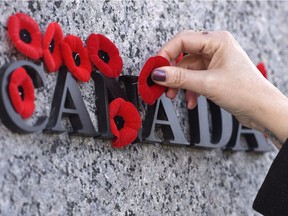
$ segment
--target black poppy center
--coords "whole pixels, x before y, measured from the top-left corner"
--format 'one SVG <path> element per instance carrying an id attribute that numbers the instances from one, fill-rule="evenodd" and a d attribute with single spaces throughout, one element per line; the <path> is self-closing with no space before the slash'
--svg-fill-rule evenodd
<path id="1" fill-rule="evenodd" d="M 20 37 L 23 42 L 24 40 L 24 42 L 29 44 L 30 42 L 31 44 L 32 39 L 30 33 L 25 29 L 21 29 L 20 32 Z"/>
<path id="2" fill-rule="evenodd" d="M 109 63 L 110 58 L 107 52 L 103 51 L 104 50 L 99 50 L 98 53 L 99 58 L 106 63 Z"/>
<path id="3" fill-rule="evenodd" d="M 49 49 L 50 53 L 53 53 L 54 51 L 55 43 L 54 39 L 52 39 L 50 45 L 49 44 Z"/>
<path id="4" fill-rule="evenodd" d="M 20 96 L 23 101 L 24 99 L 24 88 L 22 86 L 18 86 L 18 91 Z"/>
<path id="5" fill-rule="evenodd" d="M 81 62 L 80 57 L 78 53 L 74 52 L 72 54 L 74 61 L 77 67 L 78 66 L 82 63 Z"/>
<path id="6" fill-rule="evenodd" d="M 155 84 L 152 79 L 150 75 L 149 75 L 147 79 L 147 83 L 149 87 L 150 85 L 150 87 L 154 85 Z"/>
<path id="7" fill-rule="evenodd" d="M 123 117 L 119 116 L 115 116 L 114 119 L 116 125 L 118 130 L 122 129 L 124 126 L 125 121 L 124 121 Z"/>

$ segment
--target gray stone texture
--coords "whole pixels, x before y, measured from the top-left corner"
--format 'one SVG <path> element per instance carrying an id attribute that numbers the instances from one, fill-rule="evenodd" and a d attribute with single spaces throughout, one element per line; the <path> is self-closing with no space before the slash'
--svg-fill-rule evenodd
<path id="1" fill-rule="evenodd" d="M 110 142 L 96 139 L 70 136 L 66 133 L 60 134 L 46 134 L 40 133 L 24 135 L 14 134 L 0 122 L 0 215 L 8 216 L 19 215 L 145 215 L 259 215 L 252 208 L 252 203 L 261 184 L 277 152 L 259 154 L 242 152 L 224 152 L 220 149 L 206 150 L 165 146 L 158 144 L 137 143 L 122 149 L 113 149 Z M 6 26 L 8 17 L 12 14 L 20 11 L 28 14 L 38 22 L 43 33 L 50 22 L 57 21 L 62 27 L 65 34 L 74 34 L 80 36 L 83 41 L 92 33 L 102 33 L 115 42 L 121 53 L 124 62 L 123 75 L 138 75 L 146 59 L 156 53 L 164 43 L 179 31 L 184 29 L 203 30 L 229 30 L 256 64 L 261 61 L 265 62 L 269 73 L 269 80 L 279 88 L 284 94 L 288 94 L 288 76 L 287 71 L 288 47 L 288 3 L 284 1 L 237 1 L 233 2 L 219 1 L 148 0 L 144 1 L 97 0 L 37 1 L 33 2 L 14 0 L 16 1 L 0 1 L 0 64 L 26 58 L 15 49 L 7 36 Z M 35 116 L 45 113 L 48 115 L 56 82 L 57 74 L 47 74 L 47 86 L 38 93 Z M 79 84 L 85 103 L 94 124 L 96 124 L 93 85 L 92 81 Z M 177 111 L 181 117 L 181 102 L 178 98 Z"/>

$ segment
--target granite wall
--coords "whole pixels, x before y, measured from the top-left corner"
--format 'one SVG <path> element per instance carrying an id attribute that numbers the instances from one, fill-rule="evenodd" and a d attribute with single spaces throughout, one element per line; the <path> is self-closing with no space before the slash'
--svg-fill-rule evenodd
<path id="1" fill-rule="evenodd" d="M 181 147 L 174 147 L 157 144 L 137 143 L 122 149 L 113 149 L 110 142 L 97 139 L 71 136 L 66 133 L 58 134 L 37 133 L 25 135 L 14 134 L 0 122 L 0 215 L 8 216 L 17 215 L 179 215 L 257 215 L 252 209 L 252 203 L 260 186 L 277 151 L 266 153 L 226 152 L 219 149 L 205 150 Z M 80 36 L 84 41 L 90 33 L 102 33 L 115 42 L 120 50 L 124 62 L 123 75 L 138 75 L 141 68 L 147 58 L 155 54 L 161 46 L 180 30 L 186 29 L 203 30 L 215 30 L 224 29 L 230 31 L 247 52 L 255 64 L 261 61 L 265 62 L 269 73 L 269 80 L 279 88 L 283 93 L 288 94 L 288 75 L 286 66 L 288 57 L 288 29 L 286 24 L 288 16 L 288 3 L 284 1 L 251 1 L 247 2 L 241 1 L 234 2 L 218 1 L 149 0 L 141 1 L 100 0 L 32 1 L 0 1 L 0 65 L 24 58 L 14 47 L 8 38 L 6 26 L 8 17 L 12 14 L 20 11 L 28 14 L 38 22 L 43 32 L 49 23 L 56 20 L 61 25 L 65 34 L 74 34 Z M 43 113 L 48 115 L 58 74 L 46 73 L 47 84 L 36 100 L 36 116 Z M 93 93 L 93 82 L 78 83 L 93 123 L 97 122 L 95 115 L 95 97 Z"/>

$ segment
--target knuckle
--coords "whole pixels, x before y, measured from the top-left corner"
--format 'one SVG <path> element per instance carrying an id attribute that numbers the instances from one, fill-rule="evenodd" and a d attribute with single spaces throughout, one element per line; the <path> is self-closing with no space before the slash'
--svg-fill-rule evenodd
<path id="1" fill-rule="evenodd" d="M 228 31 L 221 31 L 217 32 L 217 39 L 216 39 L 218 42 L 219 47 L 224 47 L 226 50 L 226 48 L 230 46 L 228 45 L 233 45 L 233 46 L 238 43 L 236 41 L 232 34 Z"/>
<path id="2" fill-rule="evenodd" d="M 235 40 L 232 34 L 228 31 L 221 31 L 219 35 L 220 36 L 220 40 L 225 43 L 233 41 L 235 41 Z"/>
<path id="3" fill-rule="evenodd" d="M 176 67 L 172 74 L 171 85 L 174 87 L 181 88 L 184 82 L 185 78 L 185 73 L 181 69 Z"/>
<path id="4" fill-rule="evenodd" d="M 185 34 L 189 31 L 187 30 L 181 30 L 176 34 L 179 35 Z"/>
<path id="5" fill-rule="evenodd" d="M 222 37 L 226 39 L 232 38 L 233 37 L 231 33 L 228 31 L 220 31 L 221 38 Z"/>
<path id="6" fill-rule="evenodd" d="M 195 31 L 191 30 L 180 30 L 176 35 L 176 37 L 181 37 L 187 35 L 189 35 Z"/>
<path id="7" fill-rule="evenodd" d="M 210 74 L 204 78 L 202 85 L 202 91 L 204 96 L 207 96 L 211 94 L 211 91 L 212 89 L 215 90 L 217 86 L 216 86 L 217 81 L 213 75 Z"/>

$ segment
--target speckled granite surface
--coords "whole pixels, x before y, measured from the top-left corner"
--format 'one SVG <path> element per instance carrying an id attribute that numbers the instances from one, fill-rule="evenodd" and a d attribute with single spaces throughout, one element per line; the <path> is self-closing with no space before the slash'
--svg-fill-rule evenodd
<path id="1" fill-rule="evenodd" d="M 219 150 L 198 150 L 189 148 L 161 146 L 160 144 L 151 144 L 139 143 L 120 150 L 111 148 L 111 143 L 90 138 L 70 137 L 66 134 L 54 135 L 43 134 L 17 135 L 10 131 L 0 122 L 0 215 L 8 216 L 15 215 L 168 215 L 259 215 L 252 208 L 252 203 L 270 165 L 277 152 L 261 154 L 238 152 L 230 153 Z M 208 1 L 204 2 L 175 0 L 125 1 L 116 0 L 74 1 L 41 1 L 37 2 L 19 1 L 0 1 L 0 64 L 24 58 L 12 45 L 8 39 L 5 27 L 9 15 L 21 11 L 31 15 L 39 24 L 43 32 L 50 21 L 59 21 L 65 34 L 71 33 L 80 36 L 84 41 L 90 33 L 102 33 L 114 41 L 120 49 L 124 62 L 123 74 L 138 75 L 141 68 L 147 57 L 155 54 L 160 47 L 179 30 L 188 29 L 202 30 L 225 29 L 231 31 L 255 63 L 264 60 L 270 73 L 269 79 L 284 93 L 288 94 L 288 74 L 287 70 L 288 48 L 288 29 L 287 25 L 288 11 L 288 2 L 221 2 Z M 42 96 L 37 98 L 37 107 L 36 114 L 49 112 L 57 75 L 47 75 L 47 86 Z M 80 84 L 82 94 L 92 119 L 95 124 L 93 93 L 93 83 Z"/>

